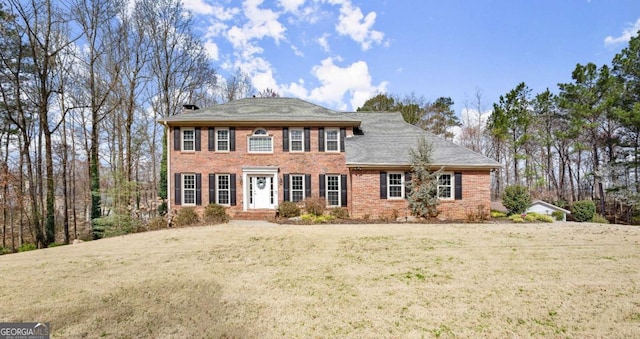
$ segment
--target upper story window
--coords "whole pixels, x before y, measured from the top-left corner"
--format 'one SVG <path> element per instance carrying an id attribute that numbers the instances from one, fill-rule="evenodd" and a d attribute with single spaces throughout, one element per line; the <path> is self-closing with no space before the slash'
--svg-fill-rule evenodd
<path id="1" fill-rule="evenodd" d="M 290 130 L 289 140 L 290 144 L 290 151 L 295 152 L 300 152 L 304 151 L 303 141 L 304 139 L 304 132 L 302 128 L 294 128 Z"/>
<path id="2" fill-rule="evenodd" d="M 230 138 L 229 129 L 225 128 L 216 128 L 215 131 L 215 150 L 221 152 L 226 152 L 230 150 L 229 147 L 229 142 Z"/>
<path id="3" fill-rule="evenodd" d="M 252 135 L 248 137 L 248 151 L 251 153 L 273 153 L 273 137 L 268 135 L 266 129 L 260 128 L 254 131 Z"/>
<path id="4" fill-rule="evenodd" d="M 325 150 L 328 152 L 338 152 L 340 151 L 339 142 L 339 135 L 340 137 L 339 129 L 326 129 L 325 132 Z"/>
<path id="5" fill-rule="evenodd" d="M 398 198 L 396 199 L 404 198 L 405 194 L 404 173 L 400 172 L 397 173 L 393 172 L 388 174 L 388 181 L 387 188 L 388 190 L 387 195 L 389 199 Z"/>
<path id="6" fill-rule="evenodd" d="M 453 175 L 449 173 L 444 173 L 439 175 L 438 180 L 438 197 L 442 199 L 453 199 Z"/>
<path id="7" fill-rule="evenodd" d="M 182 144 L 182 151 L 195 151 L 195 129 L 193 128 L 182 128 L 180 129 L 182 136 L 181 140 Z"/>

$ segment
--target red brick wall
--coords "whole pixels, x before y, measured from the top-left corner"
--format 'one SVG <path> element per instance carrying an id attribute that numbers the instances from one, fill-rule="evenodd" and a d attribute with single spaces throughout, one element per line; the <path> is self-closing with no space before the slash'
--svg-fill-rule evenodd
<path id="1" fill-rule="evenodd" d="M 273 154 L 250 154 L 247 150 L 248 136 L 253 133 L 255 128 L 237 127 L 235 132 L 236 150 L 232 152 L 220 152 L 208 151 L 208 129 L 204 126 L 201 130 L 201 151 L 191 152 L 174 151 L 173 140 L 173 129 L 171 129 L 169 137 L 170 145 L 171 186 L 168 191 L 172 210 L 181 208 L 175 205 L 173 175 L 175 173 L 202 173 L 202 205 L 198 209 L 205 207 L 209 202 L 208 179 L 208 173 L 236 173 L 237 205 L 229 207 L 228 211 L 231 215 L 243 210 L 243 183 L 241 182 L 243 166 L 272 166 L 279 167 L 278 178 L 279 184 L 278 191 L 279 201 L 283 201 L 283 192 L 282 175 L 292 173 L 311 174 L 312 196 L 318 196 L 319 192 L 318 184 L 319 180 L 319 174 L 348 174 L 344 152 L 318 152 L 318 128 L 310 128 L 310 152 L 283 152 L 283 134 L 282 127 L 273 127 L 265 128 L 268 134 L 273 137 Z M 351 129 L 347 128 L 347 135 L 352 135 Z"/>
<path id="2" fill-rule="evenodd" d="M 407 201 L 403 199 L 380 199 L 380 171 L 363 170 L 365 171 L 351 171 L 351 217 L 361 218 L 367 215 L 372 218 L 388 218 L 395 215 L 402 217 L 410 215 Z M 462 171 L 462 200 L 442 200 L 438 208 L 440 218 L 452 220 L 463 220 L 467 218 L 467 213 L 477 212 L 479 205 L 487 213 L 489 213 L 490 203 L 490 170 L 482 171 Z"/>
<path id="3" fill-rule="evenodd" d="M 318 128 L 311 128 L 310 135 L 311 152 L 282 152 L 282 127 L 274 127 L 266 128 L 269 135 L 273 136 L 273 154 L 251 154 L 247 152 L 247 137 L 252 134 L 254 128 L 236 127 L 236 152 L 220 152 L 208 151 L 208 129 L 204 126 L 201 131 L 201 151 L 193 152 L 173 151 L 173 129 L 170 130 L 170 174 L 171 184 L 167 192 L 173 209 L 179 209 L 174 200 L 174 173 L 202 173 L 202 205 L 196 208 L 200 210 L 205 207 L 209 202 L 208 173 L 236 173 L 237 205 L 227 208 L 231 216 L 243 210 L 243 200 L 242 166 L 273 166 L 279 168 L 278 177 L 279 185 L 278 192 L 279 202 L 283 201 L 283 187 L 282 178 L 283 174 L 311 174 L 312 186 L 312 196 L 317 197 L 319 193 L 318 182 L 319 174 L 348 174 L 348 208 L 351 216 L 357 218 L 368 216 L 372 218 L 388 218 L 396 215 L 402 218 L 409 215 L 406 199 L 380 199 L 379 185 L 380 171 L 375 170 L 349 171 L 346 166 L 345 152 L 318 152 Z M 443 200 L 439 206 L 440 218 L 465 220 L 467 213 L 476 212 L 480 205 L 488 214 L 490 206 L 490 171 L 462 171 L 463 189 L 462 200 Z M 351 135 L 352 131 L 348 128 L 347 135 Z"/>

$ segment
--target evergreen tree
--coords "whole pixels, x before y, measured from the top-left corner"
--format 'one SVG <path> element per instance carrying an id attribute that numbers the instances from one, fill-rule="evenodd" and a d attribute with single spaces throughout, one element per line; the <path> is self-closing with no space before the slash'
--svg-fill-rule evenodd
<path id="1" fill-rule="evenodd" d="M 428 219 L 436 217 L 438 213 L 437 207 L 439 203 L 438 194 L 438 182 L 442 169 L 435 171 L 431 171 L 431 159 L 433 147 L 425 138 L 421 138 L 418 143 L 417 150 L 410 149 L 412 176 L 407 188 L 409 205 L 412 215 Z"/>

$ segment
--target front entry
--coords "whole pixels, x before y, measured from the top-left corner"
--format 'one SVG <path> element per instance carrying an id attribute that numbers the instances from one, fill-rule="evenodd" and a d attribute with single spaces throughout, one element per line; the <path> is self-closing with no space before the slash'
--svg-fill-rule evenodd
<path id="1" fill-rule="evenodd" d="M 249 183 L 248 187 L 249 209 L 268 209 L 274 207 L 274 185 L 273 175 L 248 175 Z"/>

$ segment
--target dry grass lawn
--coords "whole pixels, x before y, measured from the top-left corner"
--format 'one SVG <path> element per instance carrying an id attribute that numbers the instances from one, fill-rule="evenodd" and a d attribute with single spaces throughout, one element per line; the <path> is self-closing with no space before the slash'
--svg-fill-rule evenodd
<path id="1" fill-rule="evenodd" d="M 310 337 L 460 337 L 521 338 L 532 337 L 593 338 L 610 337 L 623 338 L 640 337 L 640 227 L 567 223 L 517 225 L 505 224 L 411 225 L 328 225 L 310 226 L 234 223 L 228 225 L 156 231 L 30 252 L 0 256 L 0 321 L 50 321 L 54 337 L 164 338 L 269 337 L 305 338 Z"/>

